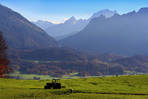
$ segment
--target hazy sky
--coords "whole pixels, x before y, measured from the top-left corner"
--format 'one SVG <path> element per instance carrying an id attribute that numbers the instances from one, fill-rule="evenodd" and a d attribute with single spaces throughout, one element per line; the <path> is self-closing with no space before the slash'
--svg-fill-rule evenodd
<path id="1" fill-rule="evenodd" d="M 117 12 L 121 14 L 124 13 L 134 10 L 138 11 L 137 10 L 142 7 L 148 7 L 148 0 L 0 0 L 0 3 L 20 13 L 24 16 L 31 20 L 35 21 L 36 20 L 46 20 L 54 22 L 64 22 L 62 21 L 72 16 L 74 16 L 77 18 L 81 18 L 85 19 L 89 17 L 94 13 L 100 10 L 104 9 L 117 10 Z"/>

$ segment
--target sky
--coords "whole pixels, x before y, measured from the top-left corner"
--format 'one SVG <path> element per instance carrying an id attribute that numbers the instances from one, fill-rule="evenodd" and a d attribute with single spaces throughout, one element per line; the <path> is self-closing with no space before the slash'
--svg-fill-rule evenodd
<path id="1" fill-rule="evenodd" d="M 131 11 L 136 10 L 136 11 L 143 7 L 148 7 L 148 0 L 0 0 L 0 3 L 18 12 L 27 18 L 32 21 L 41 20 L 49 21 L 55 23 L 60 23 L 72 16 L 74 16 L 78 19 L 85 19 L 89 18 L 92 14 L 101 10 L 104 9 L 116 10 L 117 12 L 121 14 L 126 13 Z"/>

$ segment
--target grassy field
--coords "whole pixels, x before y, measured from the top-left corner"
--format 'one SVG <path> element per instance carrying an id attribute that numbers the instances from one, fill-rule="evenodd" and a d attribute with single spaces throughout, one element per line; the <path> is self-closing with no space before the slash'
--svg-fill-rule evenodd
<path id="1" fill-rule="evenodd" d="M 148 99 L 148 75 L 137 75 L 133 76 L 129 76 L 111 77 L 97 77 L 73 79 L 62 79 L 61 81 L 62 85 L 66 86 L 66 88 L 65 89 L 57 90 L 45 90 L 43 89 L 44 85 L 48 82 L 51 82 L 48 80 L 25 80 L 5 79 L 0 79 L 0 99 Z M 70 93 L 69 89 L 73 89 L 73 93 Z"/>
<path id="2" fill-rule="evenodd" d="M 40 80 L 50 80 L 54 78 L 49 75 L 44 75 L 30 74 L 20 74 L 19 72 L 15 72 L 11 74 L 8 74 L 12 77 L 18 77 L 25 80 L 34 80 L 34 77 L 40 78 Z M 64 75 L 60 78 L 65 79 L 67 79 L 80 78 L 79 76 L 74 76 L 79 73 L 75 72 L 75 73 L 71 73 L 67 75 Z"/>
<path id="3" fill-rule="evenodd" d="M 17 77 L 17 76 L 26 80 L 31 80 L 32 78 L 32 81 L 34 77 L 38 77 L 42 80 L 52 79 L 52 77 L 48 75 L 42 75 L 28 74 L 24 74 L 14 73 L 16 74 L 11 74 L 12 77 Z"/>

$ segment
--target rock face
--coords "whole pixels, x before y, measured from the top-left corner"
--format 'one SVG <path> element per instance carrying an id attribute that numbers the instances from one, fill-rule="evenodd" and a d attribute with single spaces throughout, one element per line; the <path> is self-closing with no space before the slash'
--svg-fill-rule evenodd
<path id="1" fill-rule="evenodd" d="M 60 43 L 64 46 L 66 46 L 83 50 L 88 51 L 102 53 L 112 53 L 128 55 L 143 54 L 148 54 L 148 50 L 147 52 L 148 46 L 148 28 L 147 30 L 148 22 L 148 8 L 143 8 L 136 12 L 135 11 L 122 15 L 115 14 L 113 17 L 109 18 L 106 19 L 105 17 L 101 16 L 97 18 L 91 20 L 89 24 L 80 32 L 70 37 L 60 41 Z"/>
<path id="2" fill-rule="evenodd" d="M 57 46 L 57 42 L 45 32 L 40 28 L 36 26 L 30 22 L 25 18 L 18 13 L 13 11 L 10 9 L 4 6 L 0 5 L 0 31 L 1 31 L 5 34 L 3 34 L 8 44 L 9 48 L 24 49 L 24 48 L 31 49 L 46 48 L 51 47 L 55 47 Z"/>

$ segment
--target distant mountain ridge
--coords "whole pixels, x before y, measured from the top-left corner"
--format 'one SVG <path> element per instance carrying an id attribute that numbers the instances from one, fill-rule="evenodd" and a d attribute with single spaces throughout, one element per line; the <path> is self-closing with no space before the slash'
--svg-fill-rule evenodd
<path id="1" fill-rule="evenodd" d="M 40 27 L 45 30 L 48 34 L 52 36 L 58 40 L 63 39 L 72 35 L 80 31 L 84 28 L 86 27 L 90 20 L 93 20 L 91 19 L 96 18 L 101 16 L 105 16 L 107 18 L 111 17 L 115 14 L 117 14 L 117 12 L 116 11 L 112 11 L 107 9 L 103 9 L 105 10 L 101 10 L 95 13 L 88 19 L 80 19 L 78 20 L 73 16 L 67 20 L 63 23 L 57 24 L 52 24 L 50 21 L 49 23 L 46 21 L 41 21 L 41 20 L 33 23 L 37 25 Z"/>
<path id="2" fill-rule="evenodd" d="M 81 31 L 75 35 L 60 41 L 63 46 L 66 46 L 79 49 L 85 51 L 83 50 L 87 51 L 101 53 L 114 53 L 123 55 L 127 55 L 144 54 L 148 55 L 148 50 L 147 52 L 148 46 L 148 32 L 147 28 L 148 24 L 148 8 L 142 8 L 137 12 L 134 11 L 123 15 L 116 14 L 110 18 L 107 18 L 107 19 L 103 16 L 97 17 L 99 18 L 92 19 L 88 25 Z"/>
<path id="3" fill-rule="evenodd" d="M 39 20 L 35 22 L 31 22 L 33 23 L 44 30 L 45 30 L 49 27 L 56 25 L 56 24 L 46 21 Z"/>
<path id="4" fill-rule="evenodd" d="M 72 17 L 70 18 L 63 23 L 59 24 L 49 27 L 45 30 L 48 34 L 55 38 L 56 38 L 72 34 L 75 32 L 82 30 L 87 24 L 89 22 L 86 20 L 76 20 L 76 18 L 74 17 Z"/>
<path id="5" fill-rule="evenodd" d="M 9 48 L 22 49 L 36 49 L 43 48 L 54 47 L 58 46 L 57 42 L 44 31 L 40 28 L 30 22 L 25 18 L 18 13 L 2 5 L 0 5 L 0 31 L 2 31 L 5 38 L 9 47 Z"/>

